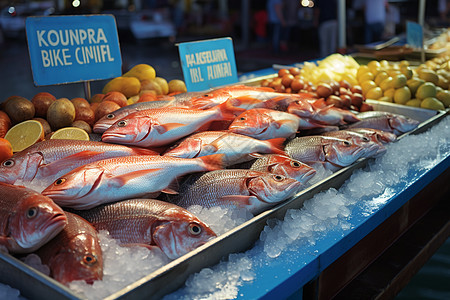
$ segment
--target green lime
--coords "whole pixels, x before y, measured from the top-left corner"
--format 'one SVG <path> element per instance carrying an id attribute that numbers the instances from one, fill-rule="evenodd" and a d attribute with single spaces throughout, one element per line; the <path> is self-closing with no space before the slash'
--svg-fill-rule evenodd
<path id="1" fill-rule="evenodd" d="M 421 100 L 420 100 L 416 98 L 412 99 L 406 102 L 405 105 L 415 107 L 420 107 L 421 103 Z"/>
<path id="2" fill-rule="evenodd" d="M 422 100 L 420 107 L 423 108 L 435 110 L 445 110 L 445 108 L 442 102 L 441 102 L 437 99 L 433 97 L 428 97 Z"/>
<path id="3" fill-rule="evenodd" d="M 395 103 L 404 105 L 405 103 L 411 99 L 411 93 L 408 87 L 406 86 L 404 86 L 395 90 L 394 99 L 394 101 Z"/>
<path id="4" fill-rule="evenodd" d="M 425 81 L 424 80 L 417 77 L 410 78 L 412 79 L 407 80 L 407 86 L 410 88 L 412 95 L 415 95 L 417 90 Z"/>
<path id="5" fill-rule="evenodd" d="M 436 95 L 436 87 L 433 83 L 429 82 L 425 82 L 418 88 L 415 95 L 416 97 L 417 98 L 422 100 L 429 97 L 435 97 Z"/>
<path id="6" fill-rule="evenodd" d="M 436 98 L 440 101 L 442 102 L 445 107 L 450 107 L 450 91 L 446 90 L 442 90 L 444 91 L 441 91 L 436 94 Z"/>
<path id="7" fill-rule="evenodd" d="M 376 100 L 383 96 L 383 92 L 380 87 L 375 87 L 371 89 L 366 93 L 366 99 L 372 99 Z"/>

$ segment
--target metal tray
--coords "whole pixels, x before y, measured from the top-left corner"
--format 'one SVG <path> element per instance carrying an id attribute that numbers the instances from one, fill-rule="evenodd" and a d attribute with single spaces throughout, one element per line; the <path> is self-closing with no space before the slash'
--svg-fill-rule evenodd
<path id="1" fill-rule="evenodd" d="M 206 267 L 219 263 L 221 259 L 232 253 L 242 252 L 250 248 L 258 239 L 261 232 L 269 219 L 277 218 L 282 219 L 288 209 L 297 209 L 303 206 L 304 201 L 311 198 L 316 194 L 332 187 L 338 188 L 350 177 L 354 170 L 364 167 L 369 159 L 362 159 L 351 166 L 341 169 L 329 177 L 302 191 L 286 201 L 254 217 L 254 218 L 170 263 L 113 294 L 104 299 L 158 299 L 171 292 L 181 287 L 189 275 L 197 272 Z M 22 295 L 30 299 L 82 299 L 65 286 L 25 264 L 18 259 L 8 254 L 0 253 L 0 282 L 7 284 L 21 291 Z M 432 111 L 378 102 L 373 105 L 379 110 L 398 113 L 417 118 L 422 122 L 418 128 L 407 134 L 413 134 L 423 132 L 441 120 L 450 111 Z"/>

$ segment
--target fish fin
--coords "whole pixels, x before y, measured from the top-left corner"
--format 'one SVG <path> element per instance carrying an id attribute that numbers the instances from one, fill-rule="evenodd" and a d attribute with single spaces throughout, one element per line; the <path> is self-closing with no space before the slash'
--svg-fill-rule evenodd
<path id="1" fill-rule="evenodd" d="M 225 102 L 217 106 L 217 108 L 213 108 L 219 110 L 221 114 L 221 119 L 224 120 L 234 120 L 236 116 L 237 116 L 246 110 L 246 109 L 234 106 L 231 101 L 225 101 Z"/>
<path id="2" fill-rule="evenodd" d="M 175 195 L 179 194 L 178 192 L 169 188 L 166 188 L 160 191 L 163 193 L 168 194 Z"/>
<path id="3" fill-rule="evenodd" d="M 49 176 L 57 173 L 67 168 L 72 167 L 82 159 L 85 160 L 96 156 L 105 153 L 103 152 L 93 151 L 89 150 L 85 150 L 58 160 L 45 165 L 41 167 L 42 173 L 45 176 Z"/>
<path id="4" fill-rule="evenodd" d="M 293 123 L 293 121 L 289 120 L 280 120 L 278 121 L 274 121 L 273 124 L 275 124 L 276 128 L 278 129 L 284 125 L 285 124 Z"/>
<path id="5" fill-rule="evenodd" d="M 119 187 L 122 186 L 123 186 L 129 181 L 135 178 L 142 177 L 140 176 L 144 176 L 147 174 L 161 170 L 161 168 L 157 168 L 159 169 L 152 169 L 140 170 L 128 173 L 121 175 L 111 177 L 112 180 L 116 182 Z"/>
<path id="6" fill-rule="evenodd" d="M 285 138 L 276 138 L 272 139 L 266 140 L 271 146 L 272 153 L 281 154 L 286 155 L 285 151 L 283 151 L 284 147 Z"/>
<path id="7" fill-rule="evenodd" d="M 252 199 L 256 198 L 255 196 L 235 195 L 226 195 L 219 198 L 219 201 L 226 202 L 231 202 L 235 204 L 236 206 L 240 207 L 244 207 L 251 204 L 250 199 Z"/>
<path id="8" fill-rule="evenodd" d="M 182 127 L 187 125 L 186 124 L 178 123 L 167 123 L 165 124 L 157 125 L 154 127 L 159 134 L 162 134 L 176 128 Z"/>
<path id="9" fill-rule="evenodd" d="M 159 247 L 155 245 L 151 245 L 143 243 L 127 243 L 123 244 L 120 244 L 120 246 L 125 247 L 142 247 L 146 248 L 150 250 L 159 249 Z"/>
<path id="10" fill-rule="evenodd" d="M 160 191 L 166 194 L 176 195 L 180 193 L 178 193 L 179 187 L 178 178 L 176 178 L 166 187 Z"/>
<path id="11" fill-rule="evenodd" d="M 254 158 L 259 158 L 263 157 L 263 155 L 259 153 L 255 152 L 248 154 L 250 156 Z"/>
<path id="12" fill-rule="evenodd" d="M 201 160 L 202 160 L 205 165 L 205 166 L 208 171 L 219 170 L 224 168 L 224 162 L 225 154 L 214 154 L 210 155 L 204 156 L 197 158 Z"/>

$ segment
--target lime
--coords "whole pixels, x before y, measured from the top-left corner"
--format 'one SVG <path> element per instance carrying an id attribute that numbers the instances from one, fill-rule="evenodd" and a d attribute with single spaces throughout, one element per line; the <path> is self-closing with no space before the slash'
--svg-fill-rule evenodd
<path id="1" fill-rule="evenodd" d="M 417 98 L 422 100 L 429 97 L 435 97 L 436 95 L 436 87 L 433 83 L 429 82 L 425 82 L 418 88 L 415 95 L 416 97 Z"/>
<path id="2" fill-rule="evenodd" d="M 439 82 L 439 78 L 437 74 L 431 70 L 427 69 L 421 69 L 418 73 L 419 77 L 427 82 L 431 82 L 435 85 L 437 85 Z"/>
<path id="3" fill-rule="evenodd" d="M 21 151 L 34 144 L 44 139 L 44 129 L 42 125 L 39 121 L 35 120 L 28 120 L 17 124 L 9 129 L 6 134 L 4 138 L 10 142 L 14 153 Z"/>
<path id="4" fill-rule="evenodd" d="M 435 110 L 445 110 L 445 108 L 442 102 L 441 102 L 437 99 L 433 97 L 428 97 L 422 100 L 420 107 L 423 108 Z"/>
<path id="5" fill-rule="evenodd" d="M 398 104 L 404 104 L 411 99 L 411 93 L 408 87 L 406 86 L 404 86 L 395 90 L 394 98 L 394 102 Z"/>
<path id="6" fill-rule="evenodd" d="M 385 79 L 389 77 L 389 76 L 386 71 L 380 71 L 375 78 L 374 82 L 379 86 L 381 82 Z"/>
<path id="7" fill-rule="evenodd" d="M 375 87 L 367 91 L 366 95 L 366 99 L 372 99 L 376 100 L 382 97 L 383 96 L 383 92 L 380 87 Z"/>
<path id="8" fill-rule="evenodd" d="M 394 77 L 393 78 L 393 87 L 396 89 L 400 88 L 405 86 L 407 82 L 407 80 L 406 76 L 402 74 L 399 74 Z"/>
<path id="9" fill-rule="evenodd" d="M 407 80 L 407 86 L 410 88 L 412 95 L 415 95 L 417 90 L 425 81 L 424 80 L 417 77 L 410 78 L 412 79 Z"/>
<path id="10" fill-rule="evenodd" d="M 422 101 L 416 98 L 415 98 L 413 99 L 412 99 L 406 102 L 405 105 L 415 107 L 420 107 L 421 102 Z"/>
<path id="11" fill-rule="evenodd" d="M 450 107 L 450 91 L 446 90 L 442 90 L 444 91 L 441 91 L 436 94 L 436 98 L 443 103 L 445 107 Z"/>

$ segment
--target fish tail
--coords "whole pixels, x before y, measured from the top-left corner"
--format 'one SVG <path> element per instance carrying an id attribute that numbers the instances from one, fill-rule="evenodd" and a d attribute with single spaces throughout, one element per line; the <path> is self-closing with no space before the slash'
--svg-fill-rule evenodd
<path id="1" fill-rule="evenodd" d="M 284 143 L 286 139 L 284 138 L 276 138 L 272 139 L 266 140 L 270 145 L 270 146 L 272 153 L 278 154 L 287 155 L 283 149 L 284 149 Z"/>
<path id="2" fill-rule="evenodd" d="M 205 166 L 205 167 L 208 171 L 219 170 L 224 168 L 225 162 L 224 163 L 225 154 L 213 154 L 211 155 L 204 156 L 197 158 L 201 160 L 202 160 Z"/>
<path id="3" fill-rule="evenodd" d="M 218 109 L 221 115 L 221 119 L 224 120 L 234 120 L 236 116 L 240 115 L 240 114 L 246 110 L 246 109 L 234 106 L 232 101 L 226 101 L 221 104 L 217 106 Z"/>

